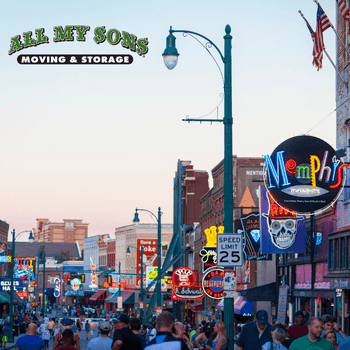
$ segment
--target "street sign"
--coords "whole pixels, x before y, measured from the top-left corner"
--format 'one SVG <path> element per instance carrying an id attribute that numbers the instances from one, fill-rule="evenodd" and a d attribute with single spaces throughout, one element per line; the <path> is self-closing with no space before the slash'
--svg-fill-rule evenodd
<path id="1" fill-rule="evenodd" d="M 223 294 L 224 298 L 233 298 L 235 297 L 236 281 L 236 271 L 234 270 L 225 270 L 224 273 L 224 292 Z"/>
<path id="2" fill-rule="evenodd" d="M 117 301 L 117 303 L 118 309 L 122 309 L 123 308 L 122 304 L 123 300 L 123 297 L 122 296 L 118 296 Z"/>
<path id="3" fill-rule="evenodd" d="M 217 265 L 224 267 L 238 267 L 243 266 L 242 239 L 242 234 L 219 234 L 217 237 Z"/>

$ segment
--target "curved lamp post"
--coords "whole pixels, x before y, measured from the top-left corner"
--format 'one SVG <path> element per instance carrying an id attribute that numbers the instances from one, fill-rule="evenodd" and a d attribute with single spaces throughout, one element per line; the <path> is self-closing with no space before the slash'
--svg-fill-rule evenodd
<path id="1" fill-rule="evenodd" d="M 133 221 L 134 224 L 138 225 L 139 223 L 138 211 L 143 211 L 147 212 L 153 216 L 156 219 L 158 226 L 157 225 L 158 241 L 157 245 L 158 251 L 158 267 L 156 291 L 157 293 L 157 308 L 158 308 L 162 309 L 161 292 L 161 218 L 162 212 L 161 214 L 161 209 L 159 206 L 158 211 L 158 217 L 150 211 L 146 209 L 136 209 Z"/>
<path id="2" fill-rule="evenodd" d="M 223 120 L 225 137 L 224 138 L 225 151 L 224 152 L 224 221 L 225 233 L 233 233 L 233 190 L 232 147 L 232 126 L 233 122 L 232 113 L 232 57 L 231 59 L 232 44 L 231 28 L 228 24 L 225 28 L 224 45 L 224 55 L 210 39 L 196 32 L 185 30 L 173 30 L 171 26 L 166 41 L 167 46 L 163 54 L 164 63 L 168 69 L 173 69 L 177 63 L 179 55 L 175 46 L 175 37 L 173 33 L 177 32 L 201 37 L 216 49 L 219 54 L 224 65 L 224 116 Z M 224 305 L 224 321 L 228 338 L 229 350 L 234 350 L 234 300 L 226 297 Z"/>
<path id="3" fill-rule="evenodd" d="M 141 245 L 141 249 L 138 248 L 134 246 L 128 246 L 126 251 L 126 255 L 129 256 L 130 256 L 131 252 L 130 251 L 130 247 L 135 249 L 139 251 L 141 255 L 140 256 L 141 260 L 140 271 L 140 300 L 143 302 L 143 280 L 143 245 Z M 143 322 L 143 308 L 140 307 L 140 317 Z"/>
<path id="4" fill-rule="evenodd" d="M 18 239 L 21 234 L 26 232 L 30 232 L 29 239 L 28 239 L 31 244 L 34 240 L 33 234 L 31 230 L 29 230 L 23 231 L 17 234 L 17 237 L 15 234 L 15 229 L 13 229 L 12 234 L 12 249 L 10 271 L 11 278 L 10 295 L 10 303 L 9 307 L 10 317 L 10 323 L 9 327 L 8 342 L 13 344 L 14 340 L 13 327 L 14 317 L 13 302 L 15 290 L 14 292 L 14 275 L 15 253 L 15 245 L 16 239 Z"/>

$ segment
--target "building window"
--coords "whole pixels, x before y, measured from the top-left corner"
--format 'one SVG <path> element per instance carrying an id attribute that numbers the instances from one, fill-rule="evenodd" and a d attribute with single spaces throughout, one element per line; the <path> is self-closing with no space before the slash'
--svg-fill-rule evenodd
<path id="1" fill-rule="evenodd" d="M 347 266 L 349 269 L 350 265 L 350 236 L 348 236 L 347 239 Z"/>
<path id="2" fill-rule="evenodd" d="M 343 238 L 340 238 L 340 268 L 345 268 L 346 266 L 346 256 L 345 241 L 345 237 L 341 237 Z"/>
<path id="3" fill-rule="evenodd" d="M 334 267 L 335 269 L 339 268 L 339 239 L 335 239 L 334 242 Z"/>
<path id="4" fill-rule="evenodd" d="M 167 253 L 168 247 L 168 245 L 166 244 L 162 244 L 161 251 L 161 257 L 164 258 L 165 258 Z"/>
<path id="5" fill-rule="evenodd" d="M 328 259 L 329 265 L 329 269 L 334 269 L 334 240 L 329 240 L 329 252 L 328 256 L 329 255 Z"/>

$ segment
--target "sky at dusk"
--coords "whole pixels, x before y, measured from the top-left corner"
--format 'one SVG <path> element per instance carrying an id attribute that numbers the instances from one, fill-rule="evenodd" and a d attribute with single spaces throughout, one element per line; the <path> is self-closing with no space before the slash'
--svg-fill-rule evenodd
<path id="1" fill-rule="evenodd" d="M 58 1 L 17 0 L 0 2 L 0 109 L 1 127 L 0 150 L 0 178 L 1 218 L 18 232 L 36 227 L 36 218 L 47 218 L 54 222 L 61 222 L 65 219 L 80 219 L 89 224 L 89 236 L 108 233 L 114 238 L 114 228 L 131 224 L 136 206 L 156 213 L 161 206 L 163 223 L 173 223 L 173 182 L 178 159 L 191 160 L 195 169 L 211 171 L 224 157 L 224 126 L 220 123 L 186 123 L 183 118 L 222 118 L 224 112 L 222 103 L 223 83 L 219 70 L 213 59 L 199 43 L 191 37 L 175 33 L 179 58 L 178 65 L 171 71 L 165 67 L 162 57 L 169 28 L 195 31 L 209 38 L 223 51 L 226 24 L 232 27 L 232 77 L 234 154 L 240 157 L 254 157 L 272 153 L 273 149 L 287 138 L 307 133 L 323 139 L 335 147 L 335 113 L 328 116 L 335 108 L 335 71 L 325 56 L 323 70 L 317 71 L 312 65 L 312 43 L 310 34 L 298 12 L 302 11 L 315 30 L 317 5 L 311 0 L 230 1 L 180 0 L 172 2 L 155 0 L 145 1 Z M 21 65 L 16 61 L 19 54 L 132 54 L 132 65 Z M 149 40 L 149 52 L 143 57 L 118 45 L 94 43 L 94 28 L 102 26 L 128 32 Z M 44 27 L 50 43 L 24 49 L 11 55 L 8 54 L 12 37 Z M 90 26 L 85 42 L 53 42 L 55 26 Z M 335 62 L 335 33 L 329 28 L 324 36 L 327 51 Z M 334 25 L 336 1 L 324 0 L 321 4 Z M 140 222 L 153 223 L 153 219 L 145 213 L 140 213 Z M 223 72 L 223 63 L 213 47 L 211 51 Z"/>

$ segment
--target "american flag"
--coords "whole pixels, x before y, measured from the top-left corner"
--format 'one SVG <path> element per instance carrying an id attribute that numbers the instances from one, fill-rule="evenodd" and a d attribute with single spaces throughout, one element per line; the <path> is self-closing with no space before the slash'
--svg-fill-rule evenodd
<path id="1" fill-rule="evenodd" d="M 344 21 L 348 22 L 348 28 L 350 34 L 350 13 L 349 9 L 346 5 L 345 1 L 343 0 L 336 0 L 338 4 L 339 9 L 343 17 Z"/>
<path id="2" fill-rule="evenodd" d="M 322 68 L 323 52 L 323 51 L 316 53 L 315 48 L 315 33 L 307 21 L 305 19 L 307 27 L 309 30 L 314 44 L 313 51 L 313 56 L 314 58 L 312 63 L 317 69 L 318 70 Z"/>
<path id="3" fill-rule="evenodd" d="M 322 66 L 323 50 L 325 48 L 324 43 L 323 37 L 323 33 L 324 31 L 332 26 L 327 16 L 319 4 L 318 3 L 317 18 L 317 23 L 316 32 L 315 32 L 313 37 L 314 43 L 314 47 L 313 52 L 314 60 L 313 64 L 317 67 L 318 71 Z"/>

